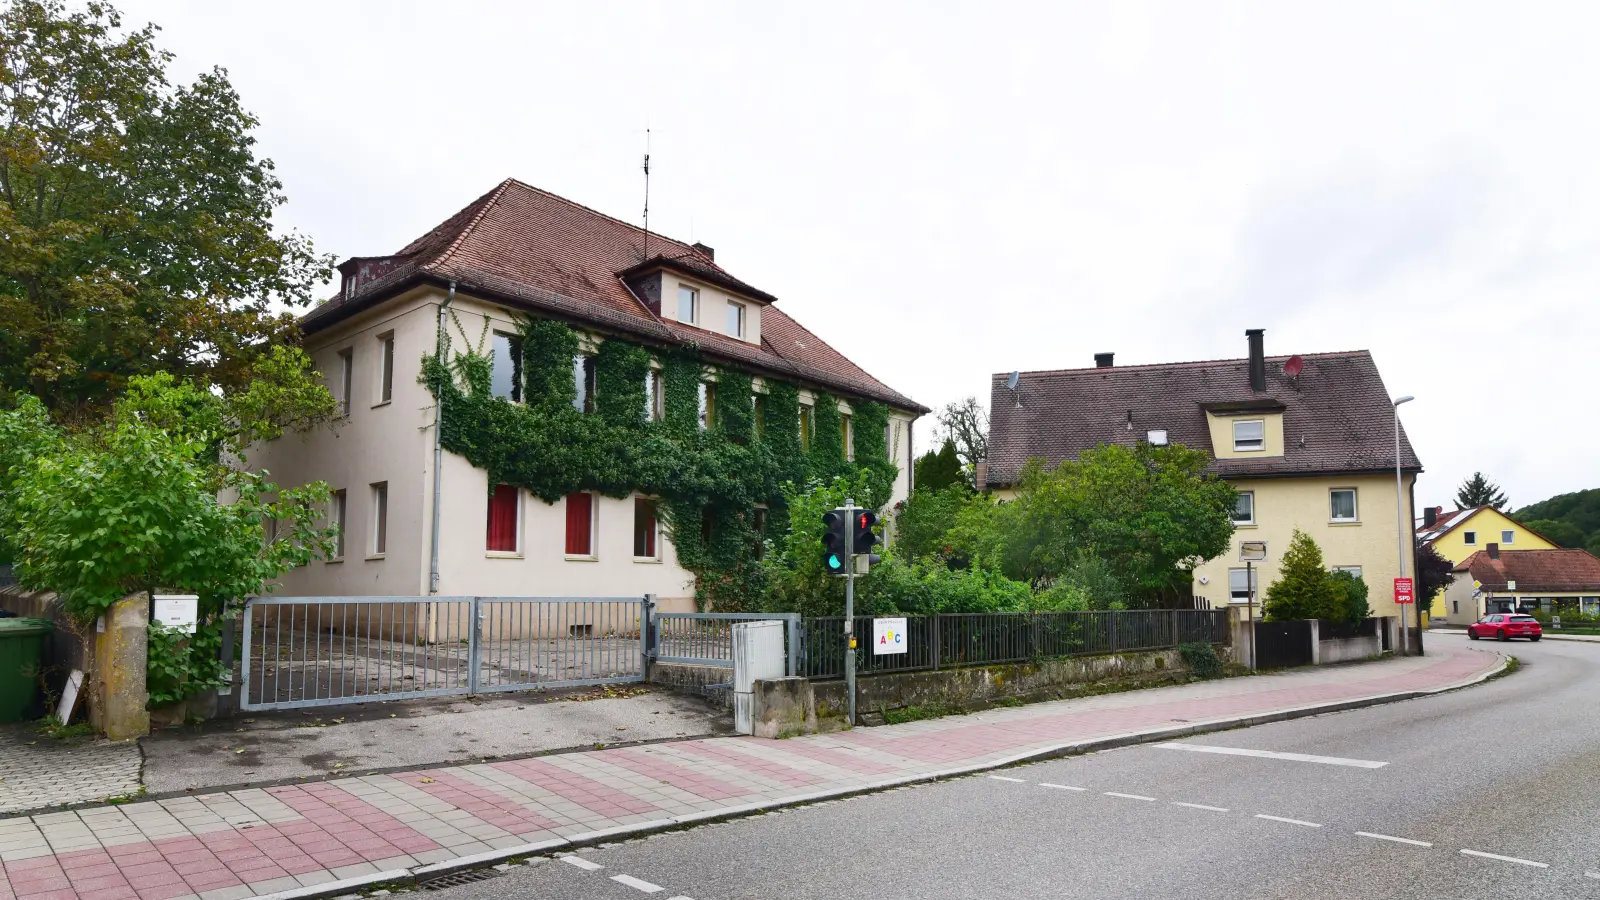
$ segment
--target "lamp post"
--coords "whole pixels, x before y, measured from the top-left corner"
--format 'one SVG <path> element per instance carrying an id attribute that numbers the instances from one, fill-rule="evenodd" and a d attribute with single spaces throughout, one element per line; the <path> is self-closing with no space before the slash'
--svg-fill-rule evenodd
<path id="1" fill-rule="evenodd" d="M 1415 399 L 1412 395 L 1406 395 L 1393 400 L 1395 465 L 1397 501 L 1397 543 L 1399 559 L 1399 577 L 1406 578 L 1406 544 L 1409 533 L 1413 531 L 1408 520 L 1403 488 L 1402 465 L 1400 449 L 1400 426 L 1398 416 L 1398 407 Z M 1403 629 L 1402 634 L 1404 642 L 1402 650 L 1403 654 L 1409 655 L 1410 641 L 1410 630 L 1402 608 L 1401 615 Z M 1418 610 L 1416 623 L 1417 635 L 1420 640 L 1420 612 Z M 1416 594 L 1413 588 L 1412 605 L 1417 606 Z"/>
<path id="2" fill-rule="evenodd" d="M 1240 545 L 1240 560 L 1246 562 L 1247 614 L 1247 624 L 1249 632 L 1249 667 L 1253 672 L 1256 668 L 1255 607 L 1255 578 L 1253 570 L 1253 562 L 1266 560 L 1267 546 L 1265 541 L 1243 541 Z"/>

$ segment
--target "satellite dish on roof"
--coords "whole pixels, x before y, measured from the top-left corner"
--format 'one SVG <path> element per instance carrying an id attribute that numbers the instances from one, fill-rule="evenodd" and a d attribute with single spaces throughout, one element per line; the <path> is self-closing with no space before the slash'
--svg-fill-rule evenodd
<path id="1" fill-rule="evenodd" d="M 1006 386 L 1007 388 L 1014 391 L 1018 388 L 1020 380 L 1020 371 L 1015 371 L 1007 377 Z"/>
<path id="2" fill-rule="evenodd" d="M 1297 379 L 1303 370 L 1304 362 L 1303 358 L 1299 355 L 1294 355 L 1284 363 L 1284 373 L 1286 377 L 1292 380 Z"/>

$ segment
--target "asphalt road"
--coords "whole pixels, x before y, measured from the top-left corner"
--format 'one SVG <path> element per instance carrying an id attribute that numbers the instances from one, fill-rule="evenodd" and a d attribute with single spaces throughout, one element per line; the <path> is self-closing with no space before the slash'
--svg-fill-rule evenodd
<path id="1" fill-rule="evenodd" d="M 1513 676 L 1441 696 L 1203 736 L 1181 743 L 1189 749 L 1144 745 L 843 800 L 582 851 L 585 867 L 549 859 L 491 880 L 438 892 L 452 900 L 640 898 L 935 898 L 1541 898 L 1600 897 L 1600 644 L 1547 641 L 1502 645 L 1524 662 Z M 1334 758 L 1337 762 L 1193 750 L 1194 746 Z M 1466 640 L 1434 633 L 1430 642 Z"/>

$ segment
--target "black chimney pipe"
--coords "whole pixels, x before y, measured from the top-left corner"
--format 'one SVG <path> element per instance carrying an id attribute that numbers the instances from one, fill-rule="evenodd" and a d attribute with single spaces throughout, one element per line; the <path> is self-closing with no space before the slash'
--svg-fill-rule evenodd
<path id="1" fill-rule="evenodd" d="M 1437 524 L 1438 517 L 1441 510 L 1440 507 L 1431 506 L 1424 508 L 1423 527 L 1432 527 Z"/>
<path id="2" fill-rule="evenodd" d="M 1105 368 L 1113 366 L 1114 353 L 1109 352 L 1103 353 L 1096 353 L 1094 357 L 1097 368 Z"/>
<path id="3" fill-rule="evenodd" d="M 1254 392 L 1266 392 L 1266 372 L 1263 341 L 1264 329 L 1250 329 L 1245 332 L 1248 340 L 1249 350 L 1249 374 L 1251 387 Z"/>

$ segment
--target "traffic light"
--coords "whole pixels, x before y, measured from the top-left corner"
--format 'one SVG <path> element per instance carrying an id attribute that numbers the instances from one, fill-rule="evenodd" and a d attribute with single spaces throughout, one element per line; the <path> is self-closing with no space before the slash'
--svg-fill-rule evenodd
<path id="1" fill-rule="evenodd" d="M 880 540 L 874 529 L 878 522 L 878 516 L 870 510 L 857 510 L 854 515 L 852 543 L 852 553 L 860 555 L 871 555 L 869 562 L 875 562 L 879 559 L 873 553 L 873 548 Z"/>
<path id="2" fill-rule="evenodd" d="M 826 573 L 836 575 L 846 574 L 850 561 L 849 541 L 851 536 L 849 517 L 845 509 L 835 509 L 824 514 L 822 518 L 825 528 L 823 539 L 823 562 Z"/>

